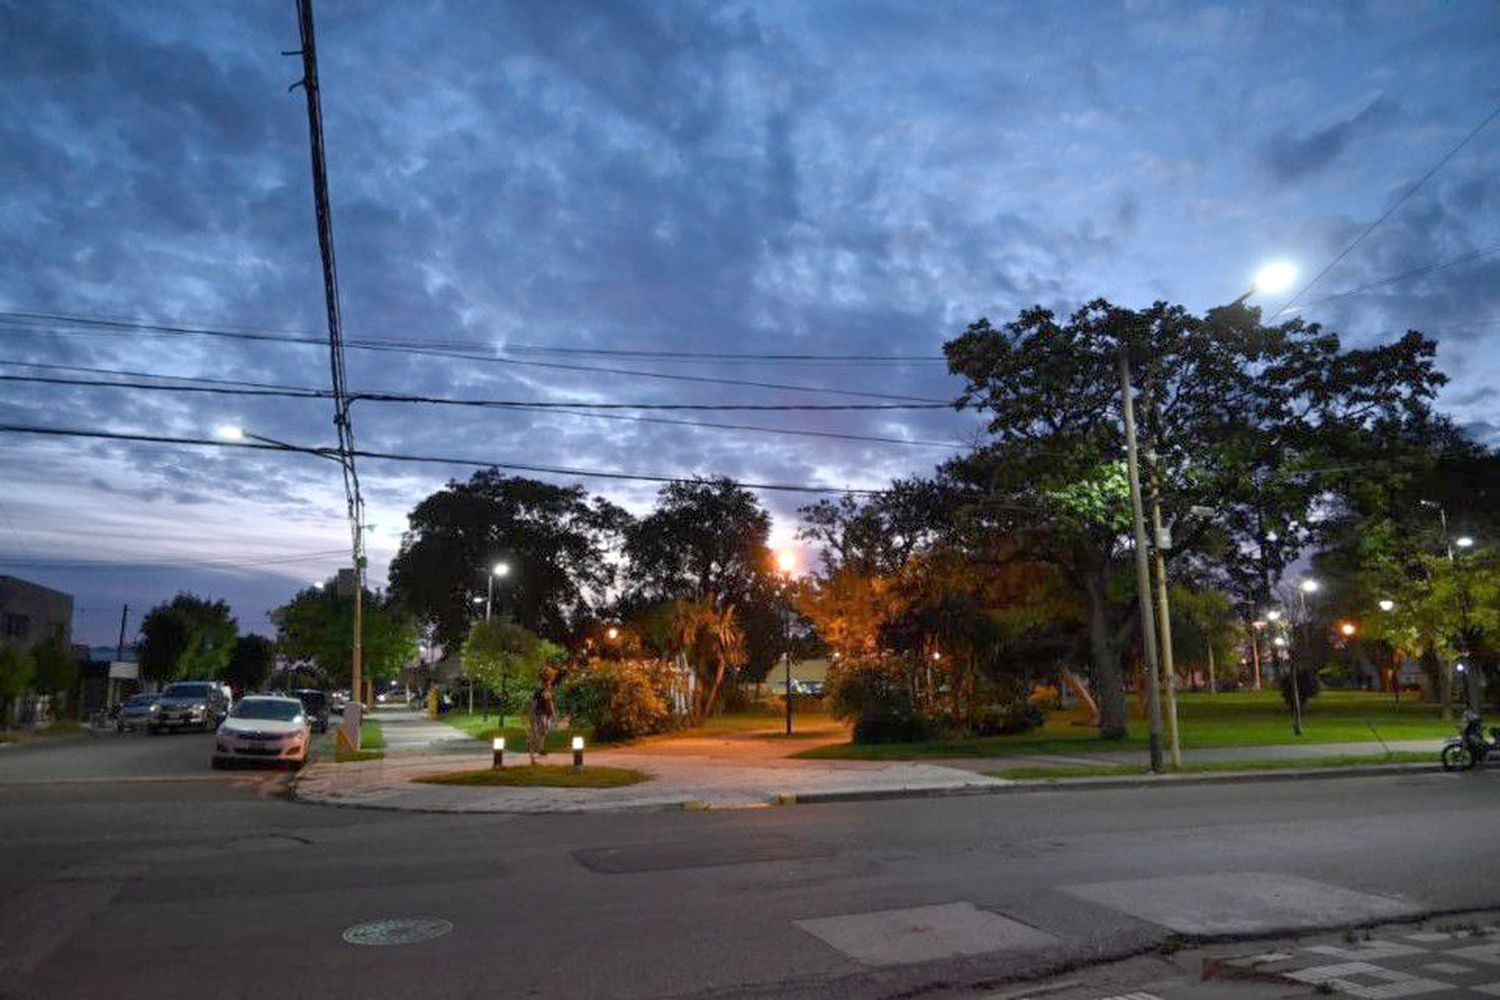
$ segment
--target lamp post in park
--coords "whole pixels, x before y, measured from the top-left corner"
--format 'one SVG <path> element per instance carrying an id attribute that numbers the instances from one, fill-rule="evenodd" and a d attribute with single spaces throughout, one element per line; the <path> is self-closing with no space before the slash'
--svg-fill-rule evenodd
<path id="1" fill-rule="evenodd" d="M 790 592 L 792 575 L 797 565 L 797 553 L 790 549 L 782 549 L 776 556 L 777 570 L 782 578 L 783 588 L 783 651 L 784 661 L 785 731 L 788 736 L 792 735 L 793 728 L 792 682 L 791 677 L 791 603 Z"/>

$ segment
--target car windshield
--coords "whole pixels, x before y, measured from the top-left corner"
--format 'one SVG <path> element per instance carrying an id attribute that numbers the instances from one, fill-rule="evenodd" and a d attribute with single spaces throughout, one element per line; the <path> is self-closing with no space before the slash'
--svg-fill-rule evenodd
<path id="1" fill-rule="evenodd" d="M 260 719 L 286 721 L 291 721 L 301 714 L 302 706 L 298 703 L 280 699 L 259 699 L 253 698 L 240 701 L 231 712 L 231 717 L 239 719 Z"/>
<path id="2" fill-rule="evenodd" d="M 175 683 L 168 686 L 163 693 L 163 697 L 174 698 L 205 698 L 210 696 L 211 686 L 206 683 Z"/>
<path id="3" fill-rule="evenodd" d="M 125 704 L 128 706 L 148 706 L 156 701 L 158 696 L 146 694 L 139 694 L 130 697 Z"/>

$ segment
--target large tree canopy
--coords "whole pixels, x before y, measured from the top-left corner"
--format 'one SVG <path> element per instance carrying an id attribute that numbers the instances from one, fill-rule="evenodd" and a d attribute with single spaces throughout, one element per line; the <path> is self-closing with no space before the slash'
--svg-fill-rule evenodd
<path id="1" fill-rule="evenodd" d="M 409 516 L 409 528 L 390 570 L 391 591 L 428 625 L 444 648 L 457 650 L 474 616 L 475 600 L 486 599 L 491 568 L 502 560 L 509 565 L 508 575 L 495 582 L 495 609 L 545 638 L 563 641 L 614 581 L 614 567 L 606 557 L 630 519 L 622 509 L 601 498 L 590 499 L 582 487 L 562 487 L 485 470 L 465 482 L 454 481 L 421 502 Z"/>
<path id="2" fill-rule="evenodd" d="M 280 646 L 287 659 L 314 663 L 329 681 L 350 684 L 353 658 L 353 596 L 340 595 L 334 586 L 305 588 L 287 604 L 271 612 L 277 625 Z M 362 608 L 362 679 L 371 684 L 394 678 L 401 669 L 415 660 L 419 649 L 420 632 L 408 611 L 389 597 L 366 590 Z"/>
<path id="3" fill-rule="evenodd" d="M 211 601 L 182 592 L 170 602 L 155 606 L 142 621 L 139 660 L 143 678 L 164 682 L 187 678 L 220 678 L 228 664 L 237 640 L 237 624 L 224 600 Z"/>
<path id="4" fill-rule="evenodd" d="M 1123 352 L 1134 368 L 1148 489 L 1155 489 L 1174 538 L 1171 561 L 1178 572 L 1224 572 L 1248 600 L 1263 592 L 1309 539 L 1315 508 L 1332 484 L 1317 478 L 1336 457 L 1375 447 L 1386 428 L 1421 422 L 1441 377 L 1432 367 L 1433 343 L 1413 333 L 1386 347 L 1345 351 L 1336 336 L 1299 320 L 1265 328 L 1252 308 L 1225 307 L 1202 319 L 1166 302 L 1131 311 L 1099 299 L 1061 321 L 1050 311 L 1034 307 L 999 329 L 982 319 L 944 347 L 952 370 L 967 381 L 959 405 L 987 411 L 991 439 L 976 451 L 947 463 L 942 476 L 961 496 L 960 522 L 970 531 L 1015 541 L 1017 549 L 1057 567 L 1086 610 L 1091 660 L 1105 736 L 1125 734 L 1124 658 L 1135 639 L 1134 585 L 1123 453 L 1119 363 Z"/>
<path id="5" fill-rule="evenodd" d="M 713 594 L 723 601 L 738 604 L 748 601 L 771 570 L 768 544 L 771 519 L 753 493 L 726 478 L 671 484 L 661 490 L 655 510 L 626 529 L 625 551 L 631 566 L 630 590 L 648 600 L 697 599 Z"/>

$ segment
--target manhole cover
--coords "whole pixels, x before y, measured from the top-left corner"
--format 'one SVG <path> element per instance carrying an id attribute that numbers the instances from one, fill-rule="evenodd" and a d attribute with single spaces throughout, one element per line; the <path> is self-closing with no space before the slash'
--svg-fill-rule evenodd
<path id="1" fill-rule="evenodd" d="M 388 919 L 365 923 L 348 928 L 342 936 L 345 942 L 358 945 L 383 946 L 417 943 L 439 937 L 453 930 L 453 924 L 446 920 L 434 918 L 413 918 L 409 919 Z"/>

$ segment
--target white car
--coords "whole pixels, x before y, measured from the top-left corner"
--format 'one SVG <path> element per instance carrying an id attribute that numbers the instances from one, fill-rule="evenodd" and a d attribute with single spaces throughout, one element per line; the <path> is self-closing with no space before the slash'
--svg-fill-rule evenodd
<path id="1" fill-rule="evenodd" d="M 310 724 L 300 700 L 294 697 L 248 696 L 236 703 L 226 719 L 218 729 L 212 765 L 217 769 L 235 761 L 257 761 L 271 763 L 287 763 L 297 767 L 306 762 L 312 739 Z"/>

